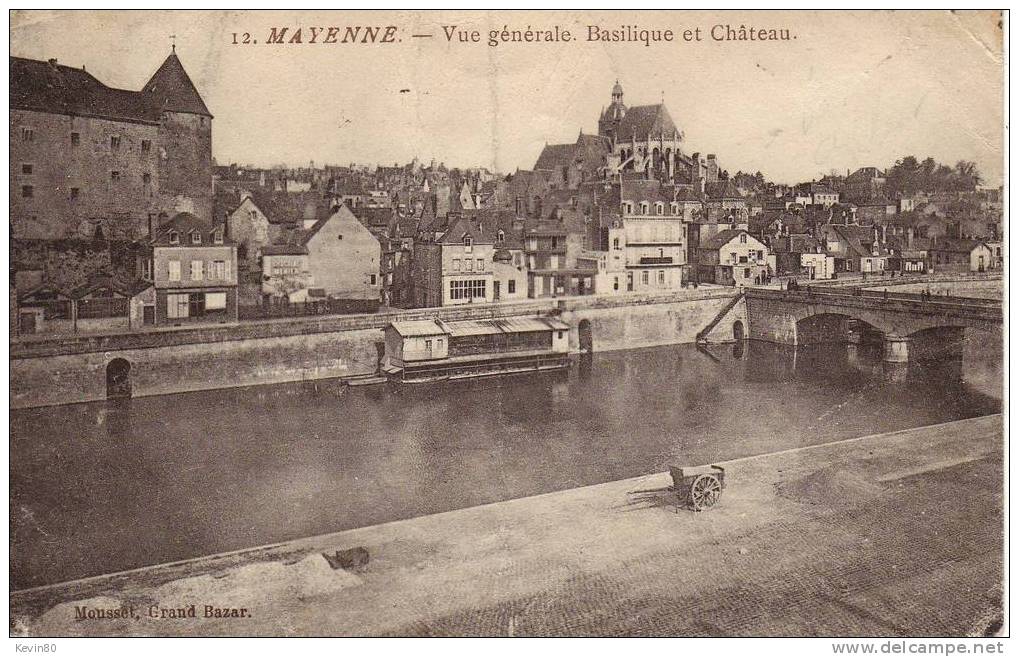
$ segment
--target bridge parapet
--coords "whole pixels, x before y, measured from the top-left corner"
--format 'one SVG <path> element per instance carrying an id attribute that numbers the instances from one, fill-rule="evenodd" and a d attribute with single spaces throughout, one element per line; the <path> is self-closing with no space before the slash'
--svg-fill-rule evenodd
<path id="1" fill-rule="evenodd" d="M 1003 320 L 1002 305 L 998 300 L 957 297 L 932 297 L 916 294 L 861 290 L 816 289 L 778 290 L 763 288 L 746 288 L 745 293 L 750 338 L 793 345 L 805 344 L 801 338 L 809 338 L 818 331 L 804 331 L 803 337 L 798 325 L 808 319 L 823 320 L 823 316 L 839 316 L 864 322 L 888 337 L 907 337 L 929 329 L 948 327 L 1000 330 Z"/>
<path id="2" fill-rule="evenodd" d="M 949 314 L 989 321 L 1002 321 L 1002 304 L 1000 300 L 982 298 L 929 296 L 911 293 L 899 293 L 857 289 L 850 291 L 843 289 L 824 288 L 820 289 L 810 288 L 795 290 L 777 290 L 765 288 L 746 288 L 745 293 L 749 299 L 774 300 L 794 304 L 815 306 L 822 305 L 872 309 L 877 308 L 885 311 L 924 314 Z"/>

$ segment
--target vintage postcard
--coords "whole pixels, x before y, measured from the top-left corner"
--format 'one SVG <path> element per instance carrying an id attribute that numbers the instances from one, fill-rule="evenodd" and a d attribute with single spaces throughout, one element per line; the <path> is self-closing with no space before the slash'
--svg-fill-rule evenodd
<path id="1" fill-rule="evenodd" d="M 822 647 L 837 652 L 938 652 L 942 644 L 907 637 L 971 637 L 969 652 L 995 652 L 1008 628 L 1005 559 L 1005 108 L 1008 14 L 1002 11 L 15 11 L 9 13 L 9 229 L 10 639 L 45 653 L 46 637 L 378 636 L 421 637 L 870 637 Z"/>

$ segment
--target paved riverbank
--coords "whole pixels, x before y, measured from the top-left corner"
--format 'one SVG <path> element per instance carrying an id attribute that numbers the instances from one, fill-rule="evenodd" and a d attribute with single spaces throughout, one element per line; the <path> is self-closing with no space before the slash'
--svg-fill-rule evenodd
<path id="1" fill-rule="evenodd" d="M 402 521 L 226 555 L 12 594 L 12 632 L 31 635 L 698 635 L 875 635 L 980 633 L 1000 615 L 1002 564 L 1002 417 L 997 415 L 733 461 L 726 464 L 729 485 L 718 508 L 700 514 L 675 509 L 665 494 L 634 492 L 667 486 L 669 477 L 659 474 Z M 333 570 L 320 553 L 360 546 L 367 548 L 371 561 L 359 571 Z M 75 621 L 76 610 L 132 608 L 138 617 Z M 194 603 L 197 618 L 149 618 L 149 608 L 186 609 Z M 243 617 L 204 618 L 205 606 L 246 610 Z"/>

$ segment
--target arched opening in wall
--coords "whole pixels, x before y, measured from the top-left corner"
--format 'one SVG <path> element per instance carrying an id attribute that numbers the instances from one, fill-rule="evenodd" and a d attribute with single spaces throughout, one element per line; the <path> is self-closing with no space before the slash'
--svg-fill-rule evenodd
<path id="1" fill-rule="evenodd" d="M 840 372 L 860 371 L 879 373 L 884 350 L 885 334 L 867 322 L 844 314 L 832 313 L 820 313 L 803 318 L 796 322 L 796 370 L 801 373 L 818 372 L 828 372 L 833 376 Z"/>
<path id="2" fill-rule="evenodd" d="M 733 339 L 738 342 L 744 341 L 745 337 L 745 332 L 743 322 L 737 319 L 733 324 L 732 331 L 733 329 Z"/>
<path id="3" fill-rule="evenodd" d="M 594 352 L 593 341 L 593 333 L 590 320 L 585 319 L 580 321 L 578 328 L 578 335 L 580 352 L 589 354 Z"/>
<path id="4" fill-rule="evenodd" d="M 132 390 L 130 376 L 131 365 L 128 361 L 122 358 L 115 358 L 107 365 L 106 372 L 106 377 L 107 399 L 119 399 L 130 398 L 132 394 Z"/>

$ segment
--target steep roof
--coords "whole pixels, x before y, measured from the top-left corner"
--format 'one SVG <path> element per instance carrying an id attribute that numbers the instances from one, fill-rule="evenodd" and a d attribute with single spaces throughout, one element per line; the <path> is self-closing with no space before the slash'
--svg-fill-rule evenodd
<path id="1" fill-rule="evenodd" d="M 735 184 L 730 180 L 726 180 L 721 182 L 710 185 L 708 192 L 708 197 L 713 200 L 736 199 L 745 199 Z"/>
<path id="2" fill-rule="evenodd" d="M 549 170 L 555 170 L 573 163 L 576 150 L 576 143 L 570 144 L 546 144 L 534 165 L 534 169 Z"/>
<path id="3" fill-rule="evenodd" d="M 211 117 L 212 116 L 177 56 L 174 49 L 145 85 L 144 92 L 152 98 L 156 107 L 160 110 L 196 114 Z"/>
<path id="4" fill-rule="evenodd" d="M 159 226 L 155 231 L 149 243 L 155 246 L 185 246 L 189 247 L 196 246 L 222 246 L 219 244 L 214 244 L 213 233 L 217 231 L 223 234 L 222 226 L 214 225 L 199 219 L 190 213 L 183 212 L 176 215 L 168 221 Z M 198 231 L 203 236 L 201 245 L 194 245 L 186 236 Z M 171 244 L 170 233 L 176 231 L 179 235 L 179 244 Z M 224 236 L 221 244 L 230 245 L 234 243 Z"/>
<path id="5" fill-rule="evenodd" d="M 57 64 L 56 60 L 40 61 L 10 56 L 10 109 L 17 109 L 157 124 L 161 117 L 160 109 L 153 104 L 151 97 L 144 93 L 108 87 L 84 70 Z"/>
<path id="6" fill-rule="evenodd" d="M 654 104 L 656 105 L 635 106 L 628 109 L 619 124 L 616 134 L 619 139 L 629 139 L 634 136 L 638 140 L 643 140 L 663 134 L 669 136 L 679 131 L 664 104 Z"/>
<path id="7" fill-rule="evenodd" d="M 465 235 L 469 235 L 472 239 L 473 244 L 478 245 L 489 245 L 494 243 L 494 236 L 484 231 L 483 224 L 480 225 L 469 217 L 461 216 L 454 221 L 446 231 L 435 241 L 440 244 L 461 244 Z"/>
<path id="8" fill-rule="evenodd" d="M 969 253 L 978 246 L 982 245 L 987 246 L 983 240 L 967 239 L 950 239 L 940 239 L 930 250 L 935 251 Z"/>
<path id="9" fill-rule="evenodd" d="M 719 232 L 704 243 L 700 248 L 703 249 L 719 249 L 725 245 L 740 234 L 743 233 L 747 233 L 747 231 L 740 229 L 728 229 Z"/>

